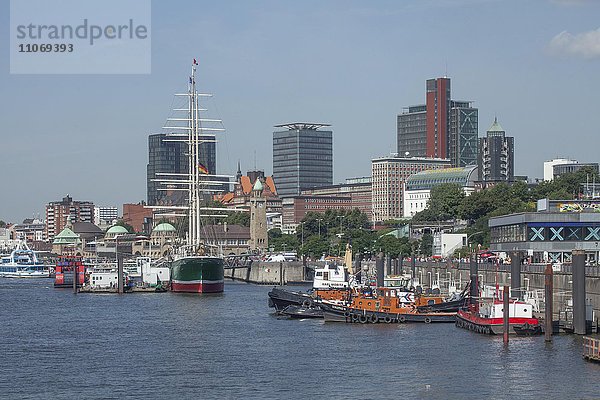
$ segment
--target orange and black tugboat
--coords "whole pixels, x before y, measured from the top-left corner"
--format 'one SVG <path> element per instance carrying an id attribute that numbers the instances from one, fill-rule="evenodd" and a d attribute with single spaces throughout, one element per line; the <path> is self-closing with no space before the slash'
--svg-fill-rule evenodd
<path id="1" fill-rule="evenodd" d="M 435 322 L 455 322 L 456 311 L 465 306 L 468 300 L 465 296 L 466 290 L 454 298 L 447 300 L 442 296 L 428 295 L 423 295 L 399 288 L 381 287 L 375 289 L 365 288 L 352 296 L 349 303 L 345 305 L 322 300 L 319 306 L 322 310 L 325 321 L 355 323 L 376 323 L 380 322 L 389 323 L 418 322 L 430 323 Z"/>

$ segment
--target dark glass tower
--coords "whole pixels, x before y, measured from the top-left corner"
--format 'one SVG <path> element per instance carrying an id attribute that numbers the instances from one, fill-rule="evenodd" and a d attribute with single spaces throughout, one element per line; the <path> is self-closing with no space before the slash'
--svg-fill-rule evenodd
<path id="1" fill-rule="evenodd" d="M 281 129 L 273 133 L 273 177 L 280 197 L 291 197 L 300 195 L 301 190 L 333 184 L 333 147 L 332 130 L 318 130 L 331 125 L 326 124 L 306 123 L 291 123 L 274 126 Z"/>
<path id="2" fill-rule="evenodd" d="M 188 173 L 188 144 L 184 142 L 166 140 L 168 134 L 151 134 L 148 139 L 149 159 L 147 166 L 147 201 L 149 205 L 157 205 L 159 201 L 167 195 L 167 192 L 158 190 L 159 184 L 153 180 L 157 178 L 156 173 Z M 214 135 L 201 135 L 200 152 L 201 163 L 207 168 L 210 174 L 216 174 L 216 144 Z"/>
<path id="3" fill-rule="evenodd" d="M 479 139 L 479 156 L 478 161 L 479 169 L 479 180 L 485 183 L 502 182 L 512 182 L 514 179 L 514 137 L 507 137 L 505 132 L 495 118 L 494 122 L 487 132 L 487 136 Z"/>

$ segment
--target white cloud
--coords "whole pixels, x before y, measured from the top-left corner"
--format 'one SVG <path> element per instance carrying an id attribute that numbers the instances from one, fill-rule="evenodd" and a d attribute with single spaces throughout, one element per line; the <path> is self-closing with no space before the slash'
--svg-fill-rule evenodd
<path id="1" fill-rule="evenodd" d="M 552 54 L 561 55 L 570 55 L 579 56 L 587 59 L 600 58 L 600 27 L 598 29 L 573 35 L 566 31 L 564 31 L 555 36 L 550 42 L 548 48 Z"/>

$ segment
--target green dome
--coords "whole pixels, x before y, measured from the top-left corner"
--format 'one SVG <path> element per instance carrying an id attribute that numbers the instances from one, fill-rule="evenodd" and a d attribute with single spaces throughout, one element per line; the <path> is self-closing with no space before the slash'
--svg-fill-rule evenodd
<path id="1" fill-rule="evenodd" d="M 57 235 L 55 237 L 52 243 L 58 245 L 73 244 L 77 244 L 81 243 L 80 236 L 72 231 L 70 228 L 66 227 Z"/>
<path id="2" fill-rule="evenodd" d="M 119 225 L 115 225 L 113 226 L 107 230 L 106 234 L 114 235 L 121 234 L 127 234 L 129 233 L 127 229 L 124 227 Z"/>
<path id="3" fill-rule="evenodd" d="M 160 223 L 160 224 L 156 226 L 153 230 L 153 232 L 174 232 L 177 230 L 171 224 L 167 223 Z"/>

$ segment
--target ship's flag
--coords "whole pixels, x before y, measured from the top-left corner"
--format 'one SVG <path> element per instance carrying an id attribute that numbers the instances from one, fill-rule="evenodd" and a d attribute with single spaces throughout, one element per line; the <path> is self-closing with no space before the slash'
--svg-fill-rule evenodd
<path id="1" fill-rule="evenodd" d="M 192 84 L 192 77 L 189 77 L 189 83 Z"/>
<path id="2" fill-rule="evenodd" d="M 203 165 L 204 164 L 198 163 L 197 167 L 199 172 L 203 174 L 209 174 L 209 173 L 208 169 Z"/>
<path id="3" fill-rule="evenodd" d="M 194 65 L 198 65 L 198 63 L 196 59 L 194 57 L 193 62 Z"/>

